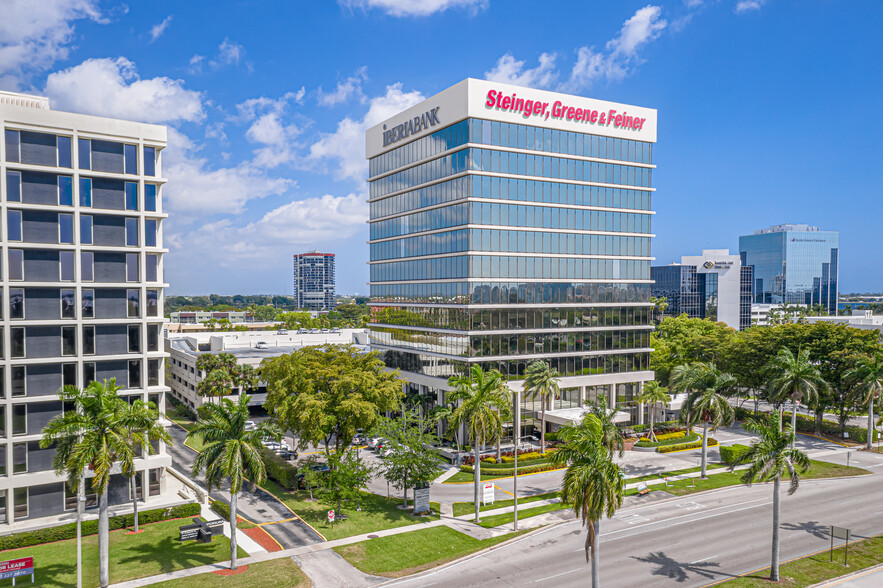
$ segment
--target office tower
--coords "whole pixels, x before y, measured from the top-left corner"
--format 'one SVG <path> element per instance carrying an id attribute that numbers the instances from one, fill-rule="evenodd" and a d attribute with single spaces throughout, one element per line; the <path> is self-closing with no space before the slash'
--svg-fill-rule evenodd
<path id="1" fill-rule="evenodd" d="M 741 330 L 751 326 L 751 307 L 752 267 L 742 266 L 740 255 L 730 255 L 729 250 L 704 250 L 700 256 L 683 256 L 679 264 L 651 267 L 652 295 L 656 297 L 666 297 L 668 305 L 666 316 L 678 316 L 683 313 L 691 317 L 723 322 L 732 328 Z"/>
<path id="2" fill-rule="evenodd" d="M 561 373 L 561 398 L 552 402 L 555 410 L 580 407 L 583 400 L 601 400 L 617 405 L 627 421 L 641 420 L 635 401 L 642 382 L 654 379 L 650 367 L 650 242 L 652 146 L 656 139 L 656 110 L 469 78 L 367 130 L 370 196 L 370 283 L 372 314 L 369 339 L 390 367 L 401 369 L 411 388 L 442 403 L 450 375 L 466 373 L 473 364 L 500 370 L 512 389 L 520 390 L 527 366 L 535 359 L 545 360 Z M 525 400 L 526 417 L 533 417 L 541 406 Z"/>
<path id="3" fill-rule="evenodd" d="M 329 311 L 334 309 L 335 303 L 335 254 L 312 251 L 307 253 L 293 255 L 294 263 L 293 275 L 294 295 L 298 308 L 314 311 Z"/>
<path id="4" fill-rule="evenodd" d="M 162 150 L 166 144 L 166 127 L 53 111 L 46 98 L 4 92 L 0 94 L 0 119 L 4 139 L 0 144 L 0 177 L 4 226 L 2 242 L 2 359 L 0 413 L 0 510 L 0 520 L 8 524 L 75 510 L 76 500 L 62 478 L 53 473 L 54 448 L 40 449 L 38 445 L 44 426 L 64 409 L 57 394 L 62 385 L 87 386 L 91 381 L 116 380 L 125 399 L 153 400 L 162 410 L 165 401 L 164 352 L 161 345 L 163 284 L 162 204 Z M 164 491 L 163 470 L 172 463 L 161 442 L 157 454 L 137 459 L 137 494 L 149 502 Z M 111 506 L 130 502 L 129 480 L 114 474 L 107 492 Z M 95 497 L 87 484 L 87 507 L 95 506 Z"/>
<path id="5" fill-rule="evenodd" d="M 739 236 L 739 245 L 743 265 L 754 266 L 754 302 L 764 304 L 805 304 L 809 306 L 822 305 L 830 315 L 837 315 L 838 294 L 839 231 L 822 231 L 817 227 L 799 224 L 783 224 L 755 231 L 752 235 Z"/>

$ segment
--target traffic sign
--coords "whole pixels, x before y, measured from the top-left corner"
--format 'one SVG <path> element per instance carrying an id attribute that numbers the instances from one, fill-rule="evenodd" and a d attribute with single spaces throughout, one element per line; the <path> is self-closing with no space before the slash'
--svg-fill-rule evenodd
<path id="1" fill-rule="evenodd" d="M 328 519 L 329 522 L 333 523 L 335 519 L 335 511 L 333 510 L 329 510 L 327 515 Z"/>

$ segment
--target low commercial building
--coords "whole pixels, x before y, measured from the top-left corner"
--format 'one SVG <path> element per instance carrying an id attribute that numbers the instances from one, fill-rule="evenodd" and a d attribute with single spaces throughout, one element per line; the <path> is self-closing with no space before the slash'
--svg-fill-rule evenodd
<path id="1" fill-rule="evenodd" d="M 866 330 L 876 330 L 883 333 L 883 315 L 874 315 L 872 311 L 868 310 L 861 313 L 849 316 L 808 316 L 804 319 L 811 324 L 816 323 L 842 324 L 854 328 Z"/>
<path id="2" fill-rule="evenodd" d="M 722 322 L 735 329 L 741 330 L 751 326 L 751 311 L 753 267 L 743 265 L 739 255 L 731 255 L 727 249 L 710 249 L 697 256 L 683 256 L 680 263 L 651 267 L 652 293 L 656 297 L 666 297 L 669 306 L 665 314 L 676 316 L 684 313 L 693 318 L 699 318 Z"/>
<path id="3" fill-rule="evenodd" d="M 751 306 L 751 326 L 768 326 L 772 324 L 771 319 L 771 314 L 777 314 L 782 318 L 791 321 L 795 321 L 799 318 L 804 316 L 808 310 L 807 304 L 790 304 L 786 305 L 780 304 L 765 304 L 753 303 Z"/>
<path id="4" fill-rule="evenodd" d="M 227 353 L 233 355 L 240 365 L 248 365 L 257 368 L 264 359 L 280 356 L 304 347 L 328 344 L 352 344 L 367 346 L 367 332 L 363 329 L 340 329 L 336 332 L 298 333 L 294 331 L 264 332 L 248 332 L 232 331 L 222 332 L 176 333 L 166 331 L 165 349 L 169 356 L 166 383 L 173 397 L 192 410 L 211 400 L 202 396 L 198 392 L 200 384 L 207 374 L 196 367 L 199 356 L 206 353 Z M 267 391 L 262 382 L 257 389 L 251 392 L 251 405 L 260 406 L 265 401 Z M 242 390 L 236 389 L 233 394 L 240 394 Z"/>
<path id="5" fill-rule="evenodd" d="M 170 323 L 194 324 L 205 323 L 212 320 L 218 321 L 223 320 L 227 320 L 232 323 L 248 323 L 253 322 L 254 318 L 252 312 L 242 311 L 179 311 L 170 313 Z"/>

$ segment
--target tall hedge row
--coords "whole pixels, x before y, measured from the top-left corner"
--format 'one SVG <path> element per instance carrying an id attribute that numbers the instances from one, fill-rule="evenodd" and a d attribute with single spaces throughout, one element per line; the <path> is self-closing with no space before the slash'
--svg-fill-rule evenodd
<path id="1" fill-rule="evenodd" d="M 262 447 L 261 454 L 266 470 L 267 476 L 288 490 L 297 490 L 297 468 L 268 449 Z"/>
<path id="2" fill-rule="evenodd" d="M 815 433 L 817 430 L 822 433 L 839 437 L 841 436 L 841 427 L 839 423 L 828 420 L 823 420 L 818 426 L 815 419 L 798 414 L 797 419 L 797 431 L 805 433 Z M 849 435 L 850 440 L 860 443 L 865 443 L 867 439 L 867 428 L 854 425 L 846 425 L 845 430 Z M 755 418 L 753 411 L 740 407 L 735 408 L 737 420 L 744 420 L 748 418 Z M 790 423 L 791 413 L 789 411 L 784 413 L 783 417 L 786 422 Z M 873 441 L 877 440 L 877 433 L 875 429 L 873 432 Z M 761 417 L 764 413 L 758 413 L 757 417 Z"/>

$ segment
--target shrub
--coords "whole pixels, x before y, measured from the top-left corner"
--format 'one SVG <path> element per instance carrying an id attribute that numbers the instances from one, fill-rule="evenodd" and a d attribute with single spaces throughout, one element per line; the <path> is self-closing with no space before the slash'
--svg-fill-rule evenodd
<path id="1" fill-rule="evenodd" d="M 71 523 L 54 527 L 0 537 L 0 550 L 6 550 L 27 547 L 76 537 L 76 523 Z M 201 506 L 195 502 L 182 505 L 160 509 L 155 509 L 139 512 L 139 524 L 147 524 L 161 521 L 194 516 L 198 516 L 201 512 Z M 129 527 L 134 524 L 134 514 L 110 517 L 109 523 L 110 531 Z M 98 521 L 94 520 L 82 521 L 82 536 L 97 534 L 98 530 Z"/>
<path id="2" fill-rule="evenodd" d="M 702 445 L 702 439 L 688 443 L 660 446 L 656 449 L 658 453 L 666 453 L 684 450 L 700 448 Z M 719 445 L 718 441 L 712 438 L 708 438 L 708 447 L 711 447 Z"/>
<path id="3" fill-rule="evenodd" d="M 670 438 L 655 442 L 653 442 L 645 438 L 640 440 L 635 446 L 640 447 L 660 447 L 672 445 L 685 444 L 696 440 L 701 439 L 700 435 L 694 433 L 688 436 L 679 435 L 678 437 Z"/>
<path id="4" fill-rule="evenodd" d="M 750 448 L 748 446 L 740 444 L 735 444 L 731 446 L 720 446 L 720 452 L 722 461 L 731 466 L 740 464 L 745 455 Z"/>
<path id="5" fill-rule="evenodd" d="M 297 468 L 271 451 L 265 448 L 261 448 L 261 454 L 266 470 L 267 476 L 288 490 L 297 490 Z"/>
<path id="6" fill-rule="evenodd" d="M 825 419 L 821 423 L 817 423 L 815 419 L 798 414 L 797 421 L 797 432 L 804 433 L 813 433 L 817 432 L 837 437 L 841 437 L 841 431 L 845 430 L 849 435 L 850 440 L 860 443 L 865 443 L 867 439 L 867 428 L 853 425 L 847 425 L 842 429 L 839 423 Z M 738 420 L 745 420 L 750 418 L 760 418 L 764 413 L 760 413 L 755 417 L 753 411 L 738 406 L 735 410 L 735 415 Z M 786 421 L 790 422 L 791 411 L 787 411 L 783 413 L 783 417 Z M 877 440 L 877 431 L 873 430 L 873 441 Z"/>
<path id="7" fill-rule="evenodd" d="M 519 475 L 555 470 L 561 467 L 550 463 L 536 465 L 530 465 L 523 467 L 519 466 L 518 471 Z M 514 476 L 514 467 L 502 468 L 492 468 L 482 467 L 481 470 L 482 475 L 507 476 Z M 472 466 L 464 465 L 459 469 L 463 472 L 471 474 L 475 472 Z"/>
<path id="8" fill-rule="evenodd" d="M 230 508 L 228 504 L 222 501 L 212 499 L 210 505 L 210 509 L 224 519 L 229 521 L 230 515 Z"/>
<path id="9" fill-rule="evenodd" d="M 548 449 L 545 455 L 538 451 L 532 451 L 523 453 L 519 452 L 519 465 L 523 462 L 533 461 L 548 460 L 555 451 L 554 449 Z M 502 458 L 503 463 L 514 463 L 514 455 L 512 456 L 503 455 Z"/>
<path id="10" fill-rule="evenodd" d="M 686 431 L 678 431 L 674 432 L 661 434 L 656 435 L 657 441 L 663 441 L 673 439 L 682 438 L 686 437 Z"/>

